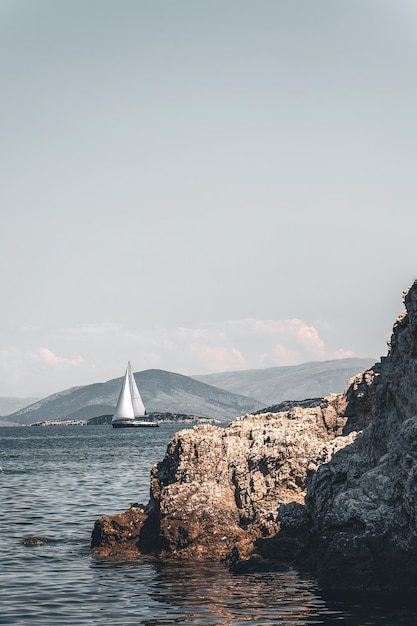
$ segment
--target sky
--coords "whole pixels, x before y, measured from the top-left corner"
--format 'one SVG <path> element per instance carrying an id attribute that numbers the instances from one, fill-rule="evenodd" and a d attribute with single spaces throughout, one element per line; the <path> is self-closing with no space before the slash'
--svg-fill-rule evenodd
<path id="1" fill-rule="evenodd" d="M 417 176 L 417 3 L 405 0 L 141 0 L 0 0 L 0 196 L 1 218 L 0 241 L 0 396 L 43 396 L 78 385 L 102 382 L 122 375 L 129 359 L 137 371 L 155 367 L 188 375 L 286 365 L 351 356 L 376 358 L 386 354 L 392 324 L 403 309 L 402 292 L 417 278 Z"/>

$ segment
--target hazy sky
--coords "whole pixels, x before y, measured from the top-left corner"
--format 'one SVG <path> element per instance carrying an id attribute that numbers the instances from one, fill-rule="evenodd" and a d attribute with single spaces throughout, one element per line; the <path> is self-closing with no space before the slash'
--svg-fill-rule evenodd
<path id="1" fill-rule="evenodd" d="M 153 367 L 189 374 L 290 364 L 345 356 L 383 356 L 393 322 L 402 309 L 401 293 L 417 277 L 417 36 L 417 4 L 411 0 L 0 0 L 1 212 L 0 395 L 45 394 L 122 375 L 127 360 L 131 359 L 136 371 Z"/>

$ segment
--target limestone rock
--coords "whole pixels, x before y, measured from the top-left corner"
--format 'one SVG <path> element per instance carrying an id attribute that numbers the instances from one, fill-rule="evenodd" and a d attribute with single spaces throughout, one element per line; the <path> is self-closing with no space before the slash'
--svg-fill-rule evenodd
<path id="1" fill-rule="evenodd" d="M 128 511 L 112 516 L 105 516 L 97 520 L 94 527 L 92 535 L 91 547 L 94 554 L 104 557 L 119 558 L 134 557 L 140 552 L 141 536 L 147 517 L 142 507 L 132 505 Z"/>
<path id="2" fill-rule="evenodd" d="M 280 529 L 279 507 L 293 503 L 304 504 L 306 475 L 330 459 L 334 451 L 353 441 L 355 435 L 340 436 L 346 421 L 341 412 L 345 402 L 341 396 L 328 396 L 319 407 L 305 408 L 293 407 L 287 412 L 245 416 L 237 419 L 226 428 L 203 425 L 176 434 L 170 442 L 164 459 L 153 468 L 151 476 L 151 498 L 147 508 L 98 520 L 94 529 L 92 545 L 95 553 L 104 556 L 121 555 L 125 549 L 128 556 L 148 552 L 179 558 L 209 558 L 219 560 L 244 558 L 252 553 L 256 540 L 274 537 Z"/>

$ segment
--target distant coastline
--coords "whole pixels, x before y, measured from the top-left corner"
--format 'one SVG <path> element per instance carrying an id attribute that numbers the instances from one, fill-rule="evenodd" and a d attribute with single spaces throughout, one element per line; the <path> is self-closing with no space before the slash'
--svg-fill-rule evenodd
<path id="1" fill-rule="evenodd" d="M 88 420 L 84 419 L 70 420 L 72 419 L 62 420 L 46 420 L 32 423 L 23 426 L 35 427 L 58 426 L 106 426 L 111 424 L 112 414 L 94 417 Z M 154 413 L 149 413 L 149 417 L 160 423 L 184 423 L 209 424 L 220 423 L 220 421 L 212 418 L 183 414 L 165 413 Z"/>

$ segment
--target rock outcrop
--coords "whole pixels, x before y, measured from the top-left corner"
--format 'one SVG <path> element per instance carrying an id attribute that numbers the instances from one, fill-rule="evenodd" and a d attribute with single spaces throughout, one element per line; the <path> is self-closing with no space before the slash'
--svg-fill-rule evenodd
<path id="1" fill-rule="evenodd" d="M 126 514 L 98 519 L 93 532 L 92 549 L 98 555 L 118 557 L 150 553 L 179 558 L 211 558 L 232 562 L 237 570 L 274 567 L 281 563 L 294 562 L 313 567 L 324 587 L 340 589 L 408 590 L 417 588 L 417 280 L 404 296 L 405 311 L 395 323 L 387 357 L 352 380 L 345 394 L 328 396 L 317 406 L 293 407 L 284 412 L 245 416 L 236 420 L 224 429 L 206 425 L 178 433 L 170 442 L 164 460 L 153 468 L 151 478 L 151 499 L 146 507 L 133 506 Z"/>
<path id="2" fill-rule="evenodd" d="M 330 462 L 319 467 L 308 487 L 307 505 L 312 522 L 310 553 L 318 575 L 324 586 L 346 589 L 417 589 L 417 281 L 404 295 L 405 311 L 394 324 L 388 355 L 378 366 L 358 380 L 355 398 L 351 404 L 353 422 L 363 419 L 363 425 L 370 424 L 352 445 L 336 453 Z"/>
<path id="3" fill-rule="evenodd" d="M 329 460 L 334 452 L 355 439 L 355 433 L 342 437 L 346 420 L 341 413 L 345 403 L 343 396 L 333 395 L 324 399 L 320 406 L 304 409 L 295 406 L 285 413 L 250 415 L 237 419 L 226 428 L 203 425 L 176 434 L 169 444 L 164 460 L 153 468 L 151 476 L 151 499 L 146 507 L 135 506 L 125 513 L 112 517 L 104 517 L 97 521 L 93 532 L 92 547 L 95 554 L 117 557 L 148 553 L 180 558 L 207 558 L 222 560 L 245 558 L 253 552 L 255 540 L 274 537 L 281 527 L 280 507 L 291 503 L 304 504 L 306 478 L 308 471 L 315 471 L 320 464 Z"/>

